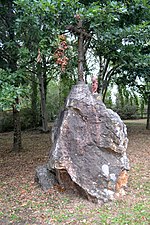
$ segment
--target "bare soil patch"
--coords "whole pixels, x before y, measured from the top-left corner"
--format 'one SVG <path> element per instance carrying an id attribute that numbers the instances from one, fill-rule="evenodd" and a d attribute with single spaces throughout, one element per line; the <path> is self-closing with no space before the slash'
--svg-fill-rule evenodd
<path id="1" fill-rule="evenodd" d="M 100 207 L 72 193 L 68 193 L 56 187 L 56 188 L 44 193 L 34 181 L 35 169 L 38 165 L 42 165 L 48 161 L 48 156 L 51 143 L 50 140 L 50 133 L 44 134 L 39 131 L 23 131 L 23 143 L 24 149 L 19 153 L 11 152 L 13 133 L 11 132 L 0 134 L 0 218 L 0 224 L 4 225 L 13 224 L 28 225 L 33 224 L 37 225 L 40 224 L 45 225 L 50 224 L 54 225 L 61 224 L 84 224 L 89 225 L 94 224 L 98 225 L 109 224 L 121 225 L 122 224 L 129 224 L 146 225 L 150 224 L 149 202 L 150 178 L 149 174 L 150 168 L 150 131 L 146 130 L 142 120 L 139 124 L 135 121 L 124 121 L 127 125 L 128 129 L 129 144 L 128 149 L 128 156 L 130 160 L 131 169 L 129 173 L 129 185 L 127 195 L 121 199 L 106 204 Z"/>

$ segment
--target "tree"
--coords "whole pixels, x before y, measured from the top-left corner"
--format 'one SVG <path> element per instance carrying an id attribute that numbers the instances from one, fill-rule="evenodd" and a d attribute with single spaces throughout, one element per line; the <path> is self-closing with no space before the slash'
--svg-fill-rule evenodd
<path id="1" fill-rule="evenodd" d="M 28 62 L 23 65 L 26 70 L 31 75 L 30 79 L 32 80 L 32 85 L 34 88 L 34 94 L 38 95 L 37 94 L 36 89 L 37 81 L 39 85 L 41 108 L 42 129 L 45 133 L 46 132 L 48 131 L 48 126 L 46 106 L 46 99 L 47 77 L 47 66 L 46 55 L 45 57 L 42 51 L 42 55 L 41 57 L 40 48 L 41 50 L 46 52 L 48 48 L 48 46 L 45 50 L 45 41 L 48 44 L 48 30 L 50 29 L 49 25 L 45 30 L 46 23 L 44 23 L 45 16 L 46 10 L 45 12 L 44 3 L 33 1 L 31 2 L 27 0 L 25 1 L 17 1 L 16 0 L 18 12 L 20 10 L 19 16 L 17 21 L 18 31 L 18 36 L 20 36 L 20 39 L 23 44 L 24 49 L 27 49 L 30 54 L 29 54 L 28 58 Z M 34 108 L 38 105 L 33 100 L 37 100 L 37 96 L 35 99 L 35 95 L 32 95 L 33 98 L 32 103 L 33 114 L 33 118 L 37 118 L 37 109 Z M 37 64 L 37 54 L 40 59 Z M 51 5 L 47 3 L 46 7 L 50 7 Z M 42 19 L 42 15 L 43 17 L 44 19 Z M 26 16 L 23 15 L 25 14 Z"/>
<path id="2" fill-rule="evenodd" d="M 83 74 L 84 70 L 85 56 L 87 50 L 92 36 L 91 34 L 86 32 L 85 28 L 83 27 L 83 23 L 82 19 L 81 19 L 79 14 L 77 15 L 75 15 L 75 16 L 77 20 L 78 21 L 76 26 L 71 25 L 66 27 L 68 30 L 78 37 L 78 80 L 80 81 L 84 81 L 84 77 Z"/>
<path id="3" fill-rule="evenodd" d="M 147 115 L 147 120 L 146 129 L 150 130 L 150 92 L 146 93 L 148 94 L 148 102 Z"/>
<path id="4" fill-rule="evenodd" d="M 93 36 L 91 43 L 91 47 L 94 51 L 94 56 L 99 58 L 99 90 L 103 97 L 104 101 L 109 83 L 114 82 L 114 78 L 122 76 L 126 79 L 128 77 L 135 81 L 136 77 L 131 71 L 133 71 L 137 68 L 139 68 L 145 63 L 149 66 L 149 58 L 143 57 L 142 50 L 148 42 L 149 38 L 149 19 L 150 15 L 149 12 L 149 7 L 143 5 L 142 1 L 137 2 L 137 1 L 128 2 L 126 1 L 102 1 L 99 3 L 94 3 L 87 7 L 87 9 L 84 15 L 86 19 L 89 24 L 89 30 L 92 30 Z"/>
<path id="5" fill-rule="evenodd" d="M 45 90 L 46 90 L 44 86 L 44 77 L 46 76 L 44 76 L 46 72 L 46 70 L 43 71 L 43 69 L 47 69 L 45 67 L 46 67 L 44 63 L 44 67 L 42 68 L 42 59 L 40 55 L 40 50 L 39 52 L 38 58 L 39 56 L 39 58 L 37 62 L 37 73 L 39 81 L 40 92 L 41 100 L 41 112 L 42 124 L 42 128 L 43 132 L 47 132 L 48 130 L 48 121 L 47 116 L 46 101 L 46 95 Z"/>
<path id="6" fill-rule="evenodd" d="M 43 132 L 48 130 L 47 120 L 46 103 L 46 94 L 48 82 L 56 75 L 57 69 L 55 65 L 54 57 L 54 53 L 57 47 L 58 43 L 58 38 L 61 33 L 62 28 L 64 29 L 66 21 L 68 21 L 69 16 L 68 18 L 67 11 L 70 15 L 75 7 L 75 1 L 65 1 L 62 3 L 59 1 L 53 1 L 51 2 L 46 0 L 37 2 L 38 1 L 32 1 L 26 0 L 22 1 L 18 0 L 16 2 L 19 11 L 21 11 L 19 15 L 18 21 L 18 30 L 21 37 L 21 40 L 24 45 L 29 51 L 31 55 L 30 59 L 28 60 L 32 62 L 31 66 L 27 65 L 26 69 L 33 73 L 34 71 L 39 81 L 39 87 L 41 99 L 41 106 L 42 128 Z M 41 59 L 37 62 L 36 60 L 38 51 L 39 51 L 38 57 Z M 25 13 L 26 17 L 23 17 Z"/>
<path id="7" fill-rule="evenodd" d="M 37 83 L 39 84 L 39 88 L 41 95 L 41 107 L 43 122 L 43 130 L 47 131 L 46 118 L 46 95 L 48 82 L 53 79 L 61 80 L 61 84 L 66 85 L 65 78 L 69 83 L 69 88 L 76 79 L 76 68 L 78 62 L 78 68 L 79 80 L 83 80 L 87 81 L 86 77 L 84 78 L 83 74 L 91 71 L 86 61 L 88 48 L 94 52 L 94 59 L 99 59 L 99 90 L 103 96 L 104 101 L 106 94 L 110 82 L 122 83 L 123 85 L 136 84 L 136 78 L 139 77 L 146 83 L 148 79 L 149 69 L 149 8 L 145 1 L 109 1 L 107 0 L 98 2 L 93 0 L 86 1 L 82 0 L 74 0 L 54 1 L 42 0 L 38 1 L 34 0 L 30 1 L 26 0 L 7 1 L 3 0 L 0 5 L 1 15 L 1 26 L 0 33 L 1 37 L 0 50 L 0 68 L 4 70 L 11 75 L 9 86 L 15 87 L 15 91 L 25 86 L 29 88 L 33 87 L 35 99 L 32 102 L 33 114 L 37 111 L 35 102 L 37 98 Z M 60 71 L 60 67 L 56 63 L 54 55 L 59 43 L 59 36 L 64 33 L 68 34 L 67 27 L 78 39 L 79 47 L 77 51 L 77 42 L 69 49 L 68 47 L 66 56 L 69 60 L 65 72 Z M 41 62 L 37 62 L 38 49 L 40 50 Z M 20 95 L 16 94 L 16 109 L 18 109 L 18 98 Z M 81 17 L 77 19 L 78 14 Z M 77 62 L 77 57 L 80 60 Z"/>
<path id="8" fill-rule="evenodd" d="M 17 93 L 22 82 L 21 81 L 16 75 L 19 75 L 16 73 L 17 71 L 18 52 L 19 45 L 17 42 L 15 38 L 15 18 L 16 20 L 14 9 L 14 2 L 15 1 L 12 0 L 8 1 L 1 1 L 0 9 L 1 27 L 0 34 L 1 32 L 1 45 L 0 52 L 1 68 L 5 70 L 6 71 L 5 75 L 9 75 L 12 79 L 10 83 L 8 83 L 6 79 L 5 82 L 6 82 L 3 86 L 3 83 L 1 88 L 6 88 L 7 91 L 10 84 L 12 88 L 13 85 L 16 90 L 15 97 L 11 96 L 14 101 L 12 103 L 13 111 L 14 129 L 14 133 L 13 150 L 18 151 L 22 148 L 21 136 L 21 132 L 20 115 L 18 108 L 19 102 L 19 97 Z M 14 75 L 17 79 L 13 79 Z"/>

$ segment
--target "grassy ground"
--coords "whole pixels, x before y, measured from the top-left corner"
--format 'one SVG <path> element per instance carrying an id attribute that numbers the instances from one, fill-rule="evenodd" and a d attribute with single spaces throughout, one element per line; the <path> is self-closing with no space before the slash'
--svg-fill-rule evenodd
<path id="1" fill-rule="evenodd" d="M 145 122 L 133 121 L 125 121 L 128 128 L 128 135 L 129 139 L 128 154 L 130 160 L 131 168 L 129 175 L 129 185 L 127 195 L 121 199 L 106 204 L 101 207 L 82 198 L 74 194 L 63 192 L 57 189 L 50 190 L 49 192 L 43 193 L 34 181 L 35 169 L 38 165 L 46 163 L 48 159 L 48 154 L 50 147 L 50 134 L 42 134 L 38 131 L 29 131 L 23 132 L 23 144 L 24 148 L 22 152 L 17 154 L 10 152 L 12 140 L 12 132 L 0 134 L 0 217 L 0 224 L 5 225 L 14 224 L 23 225 L 29 225 L 33 224 L 38 225 L 46 225 L 50 224 L 54 225 L 61 224 L 68 224 L 75 225 L 79 224 L 94 225 L 150 225 L 150 203 L 149 199 L 150 193 L 150 178 L 149 174 L 150 168 L 149 157 L 150 147 L 150 131 L 145 130 Z"/>

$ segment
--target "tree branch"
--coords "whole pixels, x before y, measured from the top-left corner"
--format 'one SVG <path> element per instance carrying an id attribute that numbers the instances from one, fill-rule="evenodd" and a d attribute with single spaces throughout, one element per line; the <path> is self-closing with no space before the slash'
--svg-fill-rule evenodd
<path id="1" fill-rule="evenodd" d="M 71 25 L 67 25 L 69 26 L 66 26 L 66 29 L 78 36 L 81 34 L 82 31 L 83 36 L 86 38 L 91 38 L 92 36 L 93 35 L 89 34 L 81 28 L 76 26 Z"/>
<path id="2" fill-rule="evenodd" d="M 104 69 L 102 75 L 102 79 L 104 80 L 106 72 L 107 72 L 108 66 L 110 61 L 109 57 L 107 60 L 106 58 L 106 64 L 105 62 L 105 58 L 104 61 L 105 64 Z"/>
<path id="3" fill-rule="evenodd" d="M 109 84 L 112 76 L 115 72 L 117 68 L 119 68 L 120 65 L 118 65 L 114 66 L 107 74 L 106 73 L 105 80 L 103 80 L 102 92 L 103 98 L 103 102 L 104 102 L 106 95 Z"/>

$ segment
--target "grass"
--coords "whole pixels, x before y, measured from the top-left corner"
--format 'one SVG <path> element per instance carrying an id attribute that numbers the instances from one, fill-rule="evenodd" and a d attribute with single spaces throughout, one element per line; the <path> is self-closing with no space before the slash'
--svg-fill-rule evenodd
<path id="1" fill-rule="evenodd" d="M 150 203 L 149 199 L 150 193 L 149 168 L 150 133 L 150 131 L 145 130 L 145 124 L 139 123 L 141 124 L 136 123 L 133 125 L 134 121 L 131 123 L 127 123 L 128 129 L 129 144 L 127 152 L 130 160 L 131 168 L 129 175 L 129 183 L 127 195 L 112 202 L 107 203 L 102 206 L 97 205 L 86 200 L 77 195 L 66 192 L 59 192 L 57 189 L 53 189 L 47 192 L 43 192 L 34 181 L 35 169 L 37 166 L 46 163 L 48 159 L 48 154 L 50 147 L 50 141 L 49 134 L 42 134 L 37 131 L 29 131 L 23 132 L 23 140 L 24 150 L 18 154 L 10 153 L 12 137 L 12 132 L 2 134 L 0 139 L 2 148 L 0 154 L 1 155 L 0 162 L 1 177 L 0 186 L 0 224 L 5 225 L 11 224 L 18 225 L 49 225 L 64 225 L 68 224 L 75 225 L 79 224 L 92 225 L 150 225 Z"/>

